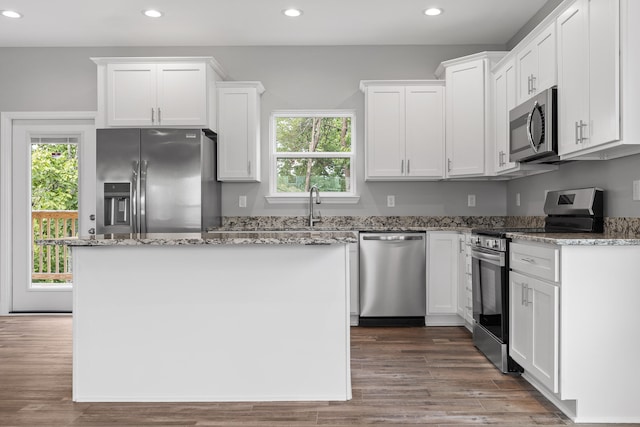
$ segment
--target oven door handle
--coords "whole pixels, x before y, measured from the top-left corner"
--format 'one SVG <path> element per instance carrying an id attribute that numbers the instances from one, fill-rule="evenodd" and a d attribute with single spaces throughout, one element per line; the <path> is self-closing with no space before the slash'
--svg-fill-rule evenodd
<path id="1" fill-rule="evenodd" d="M 472 249 L 471 254 L 473 258 L 491 263 L 492 264 L 501 267 L 505 266 L 505 253 L 489 253 L 477 250 L 478 249 Z"/>
<path id="2" fill-rule="evenodd" d="M 532 123 L 533 119 L 533 115 L 539 107 L 538 101 L 535 101 L 533 107 L 529 113 L 527 117 L 526 128 L 527 137 L 531 147 L 535 153 L 538 153 L 538 148 L 535 143 L 533 139 Z"/>

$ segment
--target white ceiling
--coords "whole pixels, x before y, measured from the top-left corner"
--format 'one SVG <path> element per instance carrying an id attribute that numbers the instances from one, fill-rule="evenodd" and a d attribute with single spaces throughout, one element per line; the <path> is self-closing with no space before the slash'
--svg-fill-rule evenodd
<path id="1" fill-rule="evenodd" d="M 0 16 L 0 46 L 7 47 L 42 46 L 210 46 L 295 45 L 365 45 L 504 44 L 545 4 L 545 0 L 76 0 L 0 0 L 0 10 L 15 10 L 23 14 L 22 19 L 10 19 Z M 304 10 L 303 16 L 295 19 L 287 18 L 280 12 L 289 6 Z M 166 13 L 163 17 L 155 20 L 143 16 L 141 10 L 154 7 Z M 427 17 L 421 12 L 432 5 L 444 9 L 444 13 L 437 17 Z"/>

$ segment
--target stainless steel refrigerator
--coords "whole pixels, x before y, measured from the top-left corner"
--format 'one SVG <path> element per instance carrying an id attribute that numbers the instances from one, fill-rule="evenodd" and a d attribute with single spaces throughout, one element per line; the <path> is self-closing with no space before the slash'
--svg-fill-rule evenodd
<path id="1" fill-rule="evenodd" d="M 220 225 L 221 217 L 221 189 L 216 177 L 216 163 L 215 134 L 206 135 L 201 129 L 150 129 L 125 128 L 121 129 L 97 129 L 97 207 L 96 230 L 97 234 L 127 233 L 198 232 Z"/>

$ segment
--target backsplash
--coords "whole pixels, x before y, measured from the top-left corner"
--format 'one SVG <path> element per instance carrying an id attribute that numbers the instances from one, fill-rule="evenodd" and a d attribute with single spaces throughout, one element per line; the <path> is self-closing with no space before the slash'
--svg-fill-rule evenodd
<path id="1" fill-rule="evenodd" d="M 640 235 L 640 218 L 636 217 L 604 217 L 604 233 L 611 233 L 631 235 Z M 544 228 L 544 216 L 509 216 L 505 218 L 505 227 L 511 227 L 536 228 Z"/>
<path id="2" fill-rule="evenodd" d="M 504 226 L 505 217 L 499 216 L 329 216 L 320 218 L 320 222 L 314 225 L 314 229 L 382 230 L 403 230 L 431 228 L 481 228 L 491 228 Z M 224 217 L 222 223 L 222 229 L 239 230 L 257 230 L 304 229 L 308 228 L 308 216 L 254 216 L 252 217 Z"/>
<path id="3" fill-rule="evenodd" d="M 488 228 L 507 227 L 540 228 L 544 227 L 544 216 L 379 216 L 329 216 L 321 217 L 321 221 L 313 227 L 318 230 L 404 230 L 433 228 Z M 223 218 L 221 228 L 227 230 L 292 230 L 309 228 L 307 216 L 229 216 Z M 621 233 L 631 235 L 640 235 L 640 217 L 605 217 L 604 222 L 605 233 Z"/>

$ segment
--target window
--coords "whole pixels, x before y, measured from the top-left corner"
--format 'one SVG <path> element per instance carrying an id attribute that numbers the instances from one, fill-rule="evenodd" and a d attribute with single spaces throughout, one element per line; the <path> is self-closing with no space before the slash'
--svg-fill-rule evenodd
<path id="1" fill-rule="evenodd" d="M 355 197 L 355 113 L 351 111 L 334 110 L 332 111 L 299 111 L 273 112 L 271 119 L 271 166 L 270 201 L 290 201 L 303 196 L 307 197 L 311 186 L 317 186 L 323 197 L 335 201 L 341 198 L 343 202 L 358 201 Z"/>

